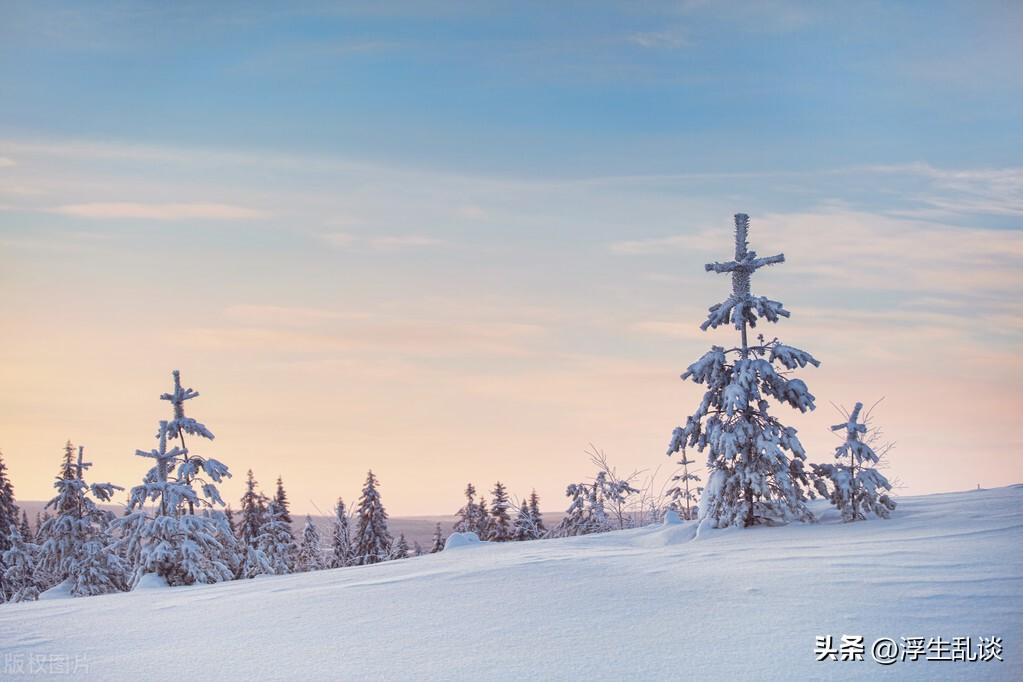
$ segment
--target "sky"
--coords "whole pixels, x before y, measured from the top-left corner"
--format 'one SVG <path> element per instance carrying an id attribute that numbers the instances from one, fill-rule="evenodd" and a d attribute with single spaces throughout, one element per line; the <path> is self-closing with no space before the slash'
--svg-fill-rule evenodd
<path id="1" fill-rule="evenodd" d="M 48 499 L 65 440 L 85 445 L 94 479 L 136 486 L 149 466 L 134 450 L 152 448 L 174 368 L 202 395 L 187 407 L 218 436 L 196 452 L 223 460 L 236 475 L 222 489 L 236 505 L 249 467 L 265 488 L 282 476 L 296 512 L 329 512 L 338 495 L 353 501 L 372 467 L 391 515 L 452 513 L 468 481 L 485 490 L 501 479 L 517 499 L 536 489 L 546 510 L 563 509 L 565 485 L 593 474 L 586 449 L 600 448 L 621 473 L 640 470 L 660 487 L 675 467 L 664 454 L 672 429 L 694 411 L 703 393 L 678 375 L 713 344 L 734 344 L 735 330 L 699 331 L 707 307 L 728 295 L 729 278 L 704 272 L 703 264 L 731 257 L 733 213 L 751 214 L 751 247 L 763 255 L 785 252 L 786 263 L 755 274 L 753 291 L 784 302 L 793 315 L 763 332 L 814 353 L 822 365 L 798 373 L 818 399 L 812 414 L 777 406 L 774 413 L 798 429 L 811 461 L 831 462 L 840 407 L 880 400 L 873 422 L 894 445 L 886 472 L 906 495 L 1023 482 L 1020 431 L 1023 318 L 1023 68 L 1023 5 L 1011 2 L 710 2 L 578 3 L 398 2 L 306 3 L 0 2 L 0 448 L 20 499 Z"/>

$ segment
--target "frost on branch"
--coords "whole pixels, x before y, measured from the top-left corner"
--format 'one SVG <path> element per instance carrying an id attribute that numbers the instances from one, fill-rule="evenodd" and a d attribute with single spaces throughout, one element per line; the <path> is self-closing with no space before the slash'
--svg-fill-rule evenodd
<path id="1" fill-rule="evenodd" d="M 695 412 L 673 431 L 668 448 L 669 456 L 681 452 L 687 462 L 686 449 L 691 448 L 707 453 L 708 485 L 700 505 L 700 514 L 719 527 L 785 523 L 794 520 L 813 520 L 804 503 L 812 493 L 810 474 L 804 467 L 805 453 L 794 428 L 785 425 L 769 413 L 770 399 L 804 412 L 815 409 L 815 399 L 804 382 L 789 375 L 792 370 L 820 363 L 805 351 L 760 337 L 758 345 L 747 345 L 747 327 L 753 327 L 760 318 L 772 323 L 790 315 L 780 302 L 750 294 L 751 275 L 762 267 L 784 262 L 784 255 L 759 258 L 747 245 L 749 218 L 744 214 L 735 215 L 735 258 L 731 262 L 707 264 L 706 271 L 732 274 L 732 294 L 723 302 L 711 307 L 709 317 L 700 327 L 705 330 L 729 323 L 740 331 L 740 345 L 730 349 L 715 345 L 683 373 L 681 377 L 707 388 Z"/>
<path id="2" fill-rule="evenodd" d="M 835 449 L 836 464 L 812 465 L 817 478 L 814 483 L 821 496 L 828 497 L 840 511 L 844 521 L 864 520 L 871 514 L 887 519 L 897 503 L 888 496 L 891 485 L 885 476 L 875 468 L 882 457 L 871 446 L 870 430 L 867 424 L 868 418 L 862 422 L 858 421 L 864 405 L 858 401 L 845 423 L 832 426 L 831 431 L 845 431 L 845 441 Z M 830 481 L 832 486 L 829 494 L 825 480 Z M 887 451 L 891 446 L 884 446 L 882 452 Z"/>

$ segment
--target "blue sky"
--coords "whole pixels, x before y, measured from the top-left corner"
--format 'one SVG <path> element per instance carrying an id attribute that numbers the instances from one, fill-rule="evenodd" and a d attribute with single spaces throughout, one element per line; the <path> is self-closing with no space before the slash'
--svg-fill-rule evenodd
<path id="1" fill-rule="evenodd" d="M 0 444 L 24 497 L 43 498 L 62 442 L 69 437 L 96 450 L 97 473 L 126 483 L 140 472 L 130 452 L 146 445 L 172 363 L 206 395 L 221 458 L 268 481 L 282 473 L 300 499 L 327 509 L 336 494 L 352 495 L 370 465 L 382 476 L 398 514 L 453 510 L 468 478 L 485 487 L 500 476 L 520 496 L 534 486 L 557 508 L 564 484 L 585 474 L 584 448 L 592 441 L 625 467 L 668 466 L 662 451 L 672 428 L 700 397 L 676 377 L 714 338 L 698 331 L 704 308 L 722 297 L 728 282 L 703 273 L 702 263 L 727 257 L 731 213 L 751 213 L 755 249 L 787 253 L 787 265 L 759 274 L 754 287 L 786 302 L 794 314 L 775 333 L 821 357 L 823 368 L 807 378 L 823 409 L 793 418 L 817 462 L 830 458 L 833 403 L 888 397 L 881 418 L 899 447 L 891 468 L 910 493 L 1019 481 L 1021 440 L 1011 429 L 1023 367 L 1016 354 L 1021 340 L 1023 78 L 1018 32 L 1023 13 L 1017 3 L 312 3 L 294 9 L 259 3 L 0 3 L 0 283 L 6 342 L 0 352 L 6 390 L 0 401 Z M 326 460 L 338 469 L 337 482 L 316 474 Z"/>

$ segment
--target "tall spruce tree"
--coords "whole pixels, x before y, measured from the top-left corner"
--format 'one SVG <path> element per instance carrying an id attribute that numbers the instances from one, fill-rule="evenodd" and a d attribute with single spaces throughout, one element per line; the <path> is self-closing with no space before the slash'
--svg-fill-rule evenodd
<path id="1" fill-rule="evenodd" d="M 683 427 L 675 428 L 667 451 L 670 456 L 693 446 L 699 452 L 706 451 L 709 477 L 701 505 L 701 516 L 718 527 L 784 523 L 814 518 L 805 505 L 811 480 L 804 468 L 805 453 L 793 427 L 786 426 L 768 412 L 768 396 L 803 412 L 814 409 L 814 398 L 802 380 L 790 376 L 791 370 L 820 363 L 807 352 L 759 336 L 757 345 L 749 345 L 747 333 L 760 319 L 773 323 L 790 314 L 780 302 L 750 293 L 750 276 L 761 267 L 784 262 L 784 254 L 761 258 L 747 246 L 749 218 L 746 214 L 735 214 L 735 256 L 732 262 L 706 264 L 706 271 L 732 274 L 732 293 L 724 302 L 713 305 L 701 327 L 705 331 L 729 323 L 740 333 L 740 345 L 730 349 L 717 345 L 689 367 L 681 377 L 708 387 L 702 401 Z"/>
<path id="2" fill-rule="evenodd" d="M 887 478 L 874 467 L 880 461 L 880 457 L 871 446 L 866 437 L 868 432 L 867 420 L 858 421 L 864 404 L 857 402 L 845 423 L 832 426 L 831 431 L 845 431 L 845 441 L 835 449 L 836 464 L 812 464 L 816 474 L 815 485 L 822 496 L 828 497 L 840 511 L 844 521 L 865 520 L 870 513 L 882 518 L 888 518 L 897 505 L 888 494 L 892 487 Z M 833 483 L 829 494 L 824 479 Z"/>
<path id="3" fill-rule="evenodd" d="M 390 555 L 392 540 L 387 524 L 388 516 L 382 504 L 377 488 L 378 482 L 373 472 L 369 471 L 361 495 L 357 512 L 357 520 L 354 544 L 354 563 L 361 565 L 375 563 L 387 560 Z"/>
<path id="4" fill-rule="evenodd" d="M 513 539 L 513 534 L 511 520 L 509 513 L 510 502 L 506 488 L 499 480 L 492 491 L 493 499 L 490 515 L 489 535 L 486 539 L 501 542 Z"/>
<path id="5" fill-rule="evenodd" d="M 231 476 L 227 466 L 215 459 L 202 457 L 190 451 L 186 445 L 185 435 L 212 440 L 215 436 L 205 425 L 184 414 L 184 403 L 199 396 L 192 388 L 182 388 L 179 371 L 173 370 L 173 391 L 159 396 L 172 405 L 173 419 L 160 421 L 156 436 L 159 446 L 149 451 L 137 450 L 135 455 L 155 461 L 142 483 L 131 490 L 127 514 L 116 521 L 123 530 L 128 553 L 139 557 L 132 583 L 136 586 L 145 574 L 156 574 L 170 586 L 211 583 L 232 579 L 234 575 L 229 565 L 224 562 L 224 547 L 217 538 L 220 531 L 211 516 L 195 513 L 196 509 L 224 506 L 216 484 Z M 168 448 L 168 441 L 176 440 L 181 444 Z M 152 512 L 146 509 L 147 503 L 152 503 Z M 200 492 L 193 487 L 198 483 Z"/>
<path id="6" fill-rule="evenodd" d="M 15 502 L 14 489 L 8 475 L 2 452 L 0 452 L 0 554 L 9 547 L 9 541 L 11 530 L 17 528 L 19 511 Z"/>

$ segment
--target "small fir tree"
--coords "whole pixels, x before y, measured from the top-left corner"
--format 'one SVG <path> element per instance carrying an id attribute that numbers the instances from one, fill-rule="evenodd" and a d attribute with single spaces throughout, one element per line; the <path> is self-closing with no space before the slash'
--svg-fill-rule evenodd
<path id="1" fill-rule="evenodd" d="M 395 560 L 400 559 L 405 559 L 410 557 L 410 549 L 407 541 L 403 533 L 400 533 L 399 537 L 393 545 L 390 558 Z"/>
<path id="2" fill-rule="evenodd" d="M 118 520 L 129 553 L 139 557 L 132 583 L 136 586 L 144 574 L 158 574 L 169 586 L 212 583 L 232 579 L 235 575 L 224 559 L 225 548 L 218 539 L 219 529 L 211 516 L 195 513 L 196 508 L 211 508 L 224 505 L 216 485 L 230 475 L 228 467 L 217 460 L 196 455 L 186 447 L 185 434 L 211 440 L 215 437 L 207 427 L 184 413 L 184 403 L 199 396 L 192 388 L 182 388 L 179 371 L 174 370 L 173 375 L 173 392 L 161 394 L 160 398 L 172 403 L 173 419 L 159 422 L 157 434 L 158 446 L 150 451 L 137 450 L 135 455 L 154 460 L 142 483 L 131 490 L 127 514 Z M 168 441 L 175 439 L 181 444 L 168 448 Z M 152 513 L 146 509 L 146 503 L 152 503 Z M 193 487 L 198 483 L 200 492 Z"/>
<path id="3" fill-rule="evenodd" d="M 39 590 L 36 581 L 36 557 L 39 547 L 24 538 L 18 528 L 12 528 L 7 543 L 7 548 L 0 556 L 0 603 L 5 601 L 12 602 L 31 601 L 38 598 Z"/>
<path id="4" fill-rule="evenodd" d="M 249 547 L 257 547 L 259 534 L 266 519 L 266 498 L 257 489 L 257 484 L 253 472 L 250 468 L 247 473 L 246 488 L 240 502 L 240 506 L 242 518 L 238 531 L 240 540 Z"/>
<path id="5" fill-rule="evenodd" d="M 354 553 L 350 519 L 343 499 L 339 497 L 335 509 L 335 516 L 332 531 L 332 546 L 331 567 L 338 568 L 353 565 Z"/>
<path id="6" fill-rule="evenodd" d="M 510 503 L 507 491 L 504 485 L 499 480 L 492 491 L 493 499 L 490 515 L 489 535 L 486 539 L 501 542 L 513 539 L 512 525 L 509 511 Z"/>
<path id="7" fill-rule="evenodd" d="M 71 478 L 59 478 L 53 483 L 58 493 L 46 506 L 55 510 L 55 516 L 45 522 L 41 533 L 46 539 L 39 552 L 39 561 L 44 573 L 54 584 L 65 583 L 72 596 L 86 596 L 126 590 L 127 566 L 112 548 L 113 540 L 110 534 L 111 513 L 100 509 L 89 495 L 102 502 L 109 502 L 115 491 L 123 489 L 110 483 L 87 484 L 83 474 L 91 467 L 91 463 L 84 461 L 84 448 L 79 446 L 77 460 L 70 469 L 62 467 L 61 474 L 70 473 Z"/>
<path id="8" fill-rule="evenodd" d="M 19 511 L 15 502 L 14 489 L 8 475 L 2 452 L 0 452 L 0 554 L 9 547 L 9 539 L 12 530 L 17 528 L 19 517 Z"/>
<path id="9" fill-rule="evenodd" d="M 457 519 L 453 527 L 454 532 L 464 533 L 465 532 L 477 532 L 480 524 L 480 510 L 479 506 L 476 502 L 476 489 L 472 483 L 468 483 L 465 490 L 466 504 L 456 512 Z"/>
<path id="10" fill-rule="evenodd" d="M 832 426 L 831 431 L 845 431 L 845 441 L 835 449 L 836 464 L 812 464 L 817 477 L 815 483 L 821 495 L 828 498 L 840 511 L 844 521 L 864 520 L 871 514 L 887 519 L 897 504 L 888 496 L 891 486 L 887 478 L 874 467 L 880 461 L 880 457 L 868 441 L 869 417 L 860 422 L 859 418 L 863 405 L 858 401 L 845 423 Z M 829 495 L 824 479 L 831 481 L 832 487 Z"/>
<path id="11" fill-rule="evenodd" d="M 293 572 L 297 548 L 292 535 L 290 523 L 286 521 L 287 513 L 282 504 L 276 498 L 269 501 L 266 521 L 262 526 L 259 538 L 259 547 L 267 559 L 274 575 L 283 575 Z"/>
<path id="12" fill-rule="evenodd" d="M 435 553 L 443 551 L 444 547 L 444 540 L 441 525 L 438 521 L 436 524 L 431 546 L 430 553 Z"/>
<path id="13" fill-rule="evenodd" d="M 323 569 L 325 565 L 321 544 L 321 536 L 311 516 L 307 515 L 303 533 L 303 538 L 298 552 L 295 571 L 300 572 L 314 571 Z"/>
<path id="14" fill-rule="evenodd" d="M 22 509 L 21 516 L 21 521 L 19 527 L 19 532 L 22 538 L 27 542 L 31 542 L 34 537 L 34 535 L 31 530 L 26 512 Z"/>
<path id="15" fill-rule="evenodd" d="M 536 538 L 542 537 L 546 534 L 547 530 L 543 522 L 542 514 L 539 507 L 539 498 L 534 488 L 529 497 L 529 511 L 534 527 L 534 533 Z"/>
<path id="16" fill-rule="evenodd" d="M 387 560 L 390 555 L 392 540 L 387 523 L 388 518 L 377 489 L 378 482 L 374 474 L 370 470 L 362 491 L 357 512 L 357 521 L 354 542 L 354 563 L 360 565 L 371 564 Z"/>
<path id="17" fill-rule="evenodd" d="M 276 486 L 275 499 L 283 510 L 283 518 L 290 526 L 293 522 L 290 512 L 290 504 L 288 500 L 286 492 L 283 485 L 282 477 L 280 475 L 276 482 Z"/>
<path id="18" fill-rule="evenodd" d="M 682 468 L 682 472 L 672 476 L 672 481 L 677 484 L 666 493 L 670 501 L 670 507 L 674 509 L 686 520 L 693 520 L 695 516 L 694 511 L 697 500 L 703 488 L 696 485 L 701 479 L 696 473 L 690 472 L 689 466 L 696 461 L 689 458 L 683 450 L 682 458 L 679 463 Z"/>

